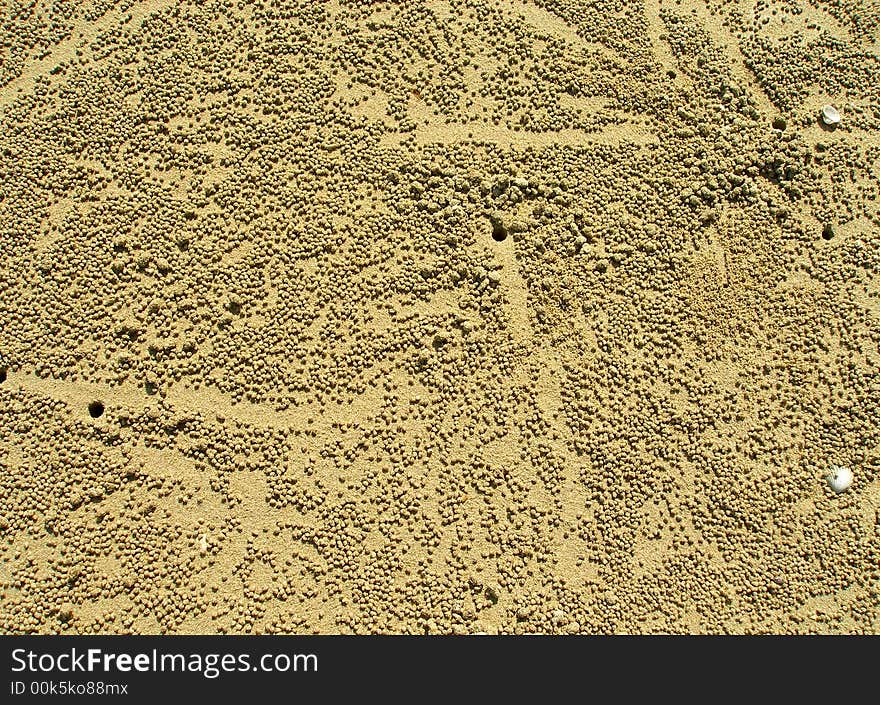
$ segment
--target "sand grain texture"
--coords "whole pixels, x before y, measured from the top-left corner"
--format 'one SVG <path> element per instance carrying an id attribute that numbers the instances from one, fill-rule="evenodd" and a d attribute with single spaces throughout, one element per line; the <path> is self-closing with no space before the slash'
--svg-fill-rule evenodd
<path id="1" fill-rule="evenodd" d="M 0 10 L 0 633 L 875 633 L 880 629 L 880 10 L 872 0 L 789 2 L 738 0 L 463 0 L 238 2 L 174 0 L 24 3 L 13 0 Z M 825 478 L 837 464 L 853 469 L 852 487 L 836 495 Z M 818 120 L 826 102 L 843 114 L 833 131 Z"/>

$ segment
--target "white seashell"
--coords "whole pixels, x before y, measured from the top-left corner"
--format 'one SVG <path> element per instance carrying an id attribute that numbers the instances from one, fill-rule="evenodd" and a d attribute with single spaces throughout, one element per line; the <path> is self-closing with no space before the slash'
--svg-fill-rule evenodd
<path id="1" fill-rule="evenodd" d="M 838 124 L 841 120 L 841 116 L 838 110 L 831 104 L 823 106 L 821 113 L 823 122 L 829 126 Z"/>
<path id="2" fill-rule="evenodd" d="M 853 473 L 848 467 L 842 466 L 832 466 L 827 477 L 828 482 L 831 488 L 838 494 L 846 491 L 851 486 L 853 479 Z"/>

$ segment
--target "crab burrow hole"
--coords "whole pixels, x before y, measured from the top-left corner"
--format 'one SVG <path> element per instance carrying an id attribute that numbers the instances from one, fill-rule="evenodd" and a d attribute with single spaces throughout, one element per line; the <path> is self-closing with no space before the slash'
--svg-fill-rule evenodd
<path id="1" fill-rule="evenodd" d="M 489 219 L 491 226 L 491 233 L 492 239 L 496 242 L 503 242 L 507 239 L 509 232 L 502 218 L 496 215 L 490 215 Z"/>
<path id="2" fill-rule="evenodd" d="M 102 416 L 105 410 L 104 403 L 98 400 L 96 400 L 91 402 L 88 406 L 88 410 L 89 414 L 92 418 L 96 419 Z"/>

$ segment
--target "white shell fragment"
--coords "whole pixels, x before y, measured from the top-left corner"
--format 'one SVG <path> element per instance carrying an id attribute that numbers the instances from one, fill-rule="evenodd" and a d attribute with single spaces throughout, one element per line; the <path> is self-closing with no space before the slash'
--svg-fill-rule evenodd
<path id="1" fill-rule="evenodd" d="M 841 116 L 838 110 L 831 104 L 823 106 L 821 113 L 823 122 L 827 125 L 832 126 L 838 124 L 841 120 Z"/>
<path id="2" fill-rule="evenodd" d="M 853 473 L 848 467 L 842 466 L 832 466 L 827 477 L 830 487 L 838 494 L 846 491 L 851 486 L 853 479 Z"/>

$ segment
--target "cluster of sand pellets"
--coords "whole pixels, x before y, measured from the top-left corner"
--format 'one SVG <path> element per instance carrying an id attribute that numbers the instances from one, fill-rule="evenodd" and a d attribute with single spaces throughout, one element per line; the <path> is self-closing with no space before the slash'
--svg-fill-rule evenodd
<path id="1" fill-rule="evenodd" d="M 880 604 L 880 8 L 869 0 L 330 0 L 71 0 L 7 0 L 0 22 L 0 633 L 348 633 L 879 632 Z M 835 493 L 826 477 L 838 465 L 851 471 L 851 486 Z M 842 116 L 833 128 L 820 120 L 827 103 Z"/>

